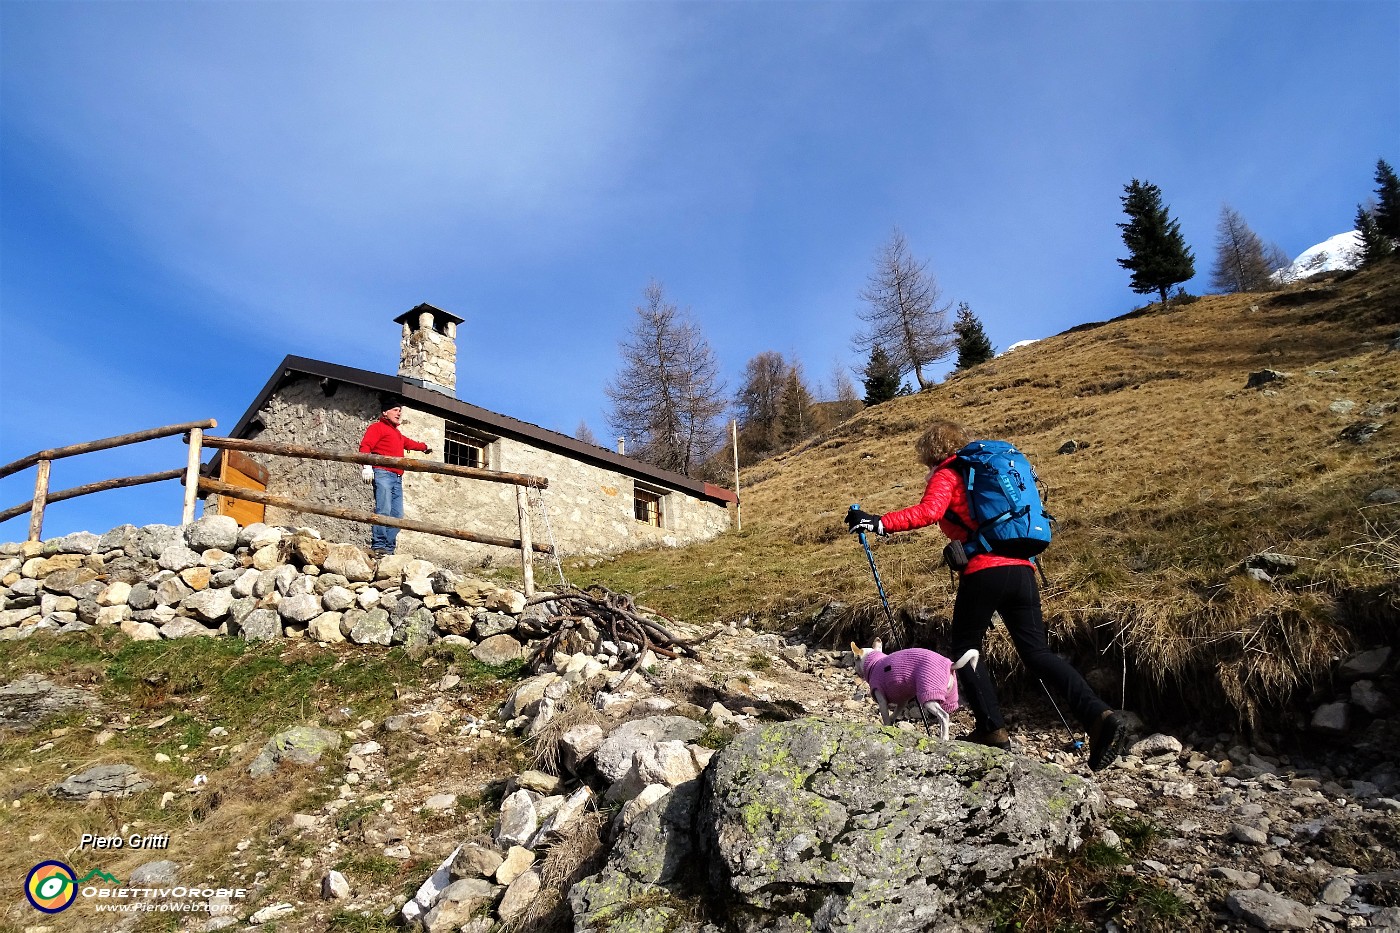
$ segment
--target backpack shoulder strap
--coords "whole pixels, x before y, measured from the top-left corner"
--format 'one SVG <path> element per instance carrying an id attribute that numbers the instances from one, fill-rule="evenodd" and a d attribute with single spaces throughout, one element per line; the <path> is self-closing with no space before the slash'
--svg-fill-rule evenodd
<path id="1" fill-rule="evenodd" d="M 950 500 L 948 507 L 940 520 L 953 522 L 971 535 L 976 534 L 976 529 L 956 513 Z M 966 488 L 967 478 L 967 465 L 955 456 L 943 464 L 939 469 L 948 469 L 960 477 L 961 482 Z"/>

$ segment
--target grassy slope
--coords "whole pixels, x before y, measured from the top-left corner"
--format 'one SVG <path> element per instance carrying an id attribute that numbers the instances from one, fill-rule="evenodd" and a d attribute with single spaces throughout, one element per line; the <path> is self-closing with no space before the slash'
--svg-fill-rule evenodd
<path id="1" fill-rule="evenodd" d="M 0 684 L 32 672 L 92 692 L 103 708 L 49 719 L 35 732 L 0 731 L 0 825 L 10 845 L 0 852 L 0 873 L 21 883 L 32 866 L 45 859 L 63 859 L 80 874 L 97 867 L 126 882 L 137 865 L 168 857 L 184 866 L 181 882 L 250 889 L 250 900 L 237 904 L 243 914 L 285 900 L 318 905 L 320 875 L 300 866 L 301 858 L 317 855 L 326 842 L 295 829 L 293 813 L 315 813 L 336 796 L 346 776 L 346 744 L 316 767 L 282 769 L 269 778 L 253 779 L 246 771 L 272 733 L 308 722 L 345 730 L 365 718 L 378 723 L 401 706 L 396 698 L 431 696 L 428 685 L 448 672 L 461 675 L 461 698 L 476 716 L 490 717 L 514 684 L 514 671 L 486 668 L 458 649 L 442 646 L 426 658 L 411 658 L 405 651 L 322 646 L 308 641 L 250 644 L 238 639 L 189 639 L 136 643 L 108 628 L 77 636 L 41 636 L 0 645 Z M 377 733 L 395 785 L 422 782 L 439 790 L 465 783 L 481 786 L 524 767 L 514 747 L 483 744 L 480 760 L 439 755 L 408 733 Z M 378 814 L 387 788 L 373 789 L 337 816 L 337 848 L 330 864 L 355 879 L 356 888 L 388 896 L 416 889 L 437 862 L 420 851 L 408 860 L 387 858 L 352 832 L 354 822 Z M 132 763 L 157 789 L 130 797 L 55 803 L 47 789 L 94 764 Z M 87 902 L 43 920 L 54 932 L 94 930 L 156 931 L 183 928 L 188 915 L 158 912 L 100 917 Z M 488 823 L 498 802 L 462 798 L 451 814 L 401 813 L 396 817 L 414 834 L 415 851 L 442 821 L 465 833 Z M 83 835 L 169 834 L 168 850 L 78 850 Z M 40 918 L 17 893 L 0 911 L 0 931 Z M 387 929 L 391 926 L 324 906 L 334 929 Z M 304 911 L 291 921 L 260 929 L 325 929 Z M 200 792 L 190 790 L 195 775 L 208 776 Z M 176 791 L 164 806 L 159 790 Z"/>
<path id="2" fill-rule="evenodd" d="M 771 629 L 794 629 L 830 600 L 850 607 L 822 632 L 833 640 L 876 632 L 884 622 L 865 558 L 840 521 L 852 501 L 877 513 L 911 504 L 921 495 L 924 472 L 915 461 L 911 444 L 931 417 L 953 417 L 979 435 L 1012 439 L 1036 462 L 1060 531 L 1044 562 L 1051 581 L 1045 608 L 1061 649 L 1098 662 L 1114 702 L 1125 679 L 1130 685 L 1124 705 L 1169 713 L 1186 696 L 1231 708 L 1243 722 L 1258 722 L 1326 676 L 1335 655 L 1355 645 L 1393 637 L 1400 598 L 1394 546 L 1398 506 L 1366 504 L 1366 496 L 1380 487 L 1400 487 L 1400 354 L 1388 350 L 1400 321 L 1400 266 L 1393 265 L 1272 293 L 1209 297 L 1164 311 L 1154 306 L 1112 321 L 1080 327 L 1009 354 L 925 392 L 883 404 L 742 475 L 744 531 L 684 550 L 635 553 L 571 575 L 634 592 L 655 608 L 695 620 L 752 618 Z M 929 528 L 876 542 L 876 557 L 890 601 L 902 609 L 896 638 L 938 639 L 954 594 L 939 560 L 943 539 Z M 1296 557 L 1301 568 L 1269 587 L 1239 574 L 1241 559 L 1265 549 Z M 1385 424 L 1365 445 L 1340 439 L 1343 429 L 1360 421 Z M 1267 368 L 1291 374 L 1285 382 L 1246 391 L 1249 373 Z M 998 637 L 991 644 L 996 664 L 1015 666 L 1008 642 Z M 1071 438 L 1088 447 L 1072 454 L 1056 453 Z M 1334 400 L 1356 402 L 1350 414 L 1331 411 Z"/>

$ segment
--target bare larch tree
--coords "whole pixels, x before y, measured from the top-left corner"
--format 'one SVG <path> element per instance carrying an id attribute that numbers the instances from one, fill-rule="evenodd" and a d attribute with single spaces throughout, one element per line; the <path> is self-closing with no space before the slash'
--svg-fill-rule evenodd
<path id="1" fill-rule="evenodd" d="M 1290 264 L 1287 257 L 1276 245 L 1266 245 L 1248 225 L 1240 214 L 1228 205 L 1222 205 L 1217 228 L 1216 257 L 1211 274 L 1211 287 L 1222 293 L 1250 292 L 1269 288 L 1272 284 L 1271 273 Z"/>
<path id="2" fill-rule="evenodd" d="M 927 261 L 919 261 L 911 253 L 903 233 L 897 227 L 876 258 L 875 268 L 859 296 L 866 305 L 857 315 L 868 327 L 854 338 L 855 349 L 867 353 L 877 346 L 882 348 L 901 374 L 913 372 L 922 390 L 934 383 L 923 374 L 925 367 L 950 354 L 957 340 L 947 315 L 952 302 L 941 304 L 941 292 L 933 275 L 927 271 Z"/>
<path id="3" fill-rule="evenodd" d="M 612 404 L 608 424 L 617 433 L 628 438 L 629 452 L 639 459 L 687 476 L 717 447 L 723 431 L 719 419 L 725 410 L 724 387 L 718 377 L 718 365 L 708 342 L 688 314 L 667 301 L 661 284 L 653 280 L 644 291 L 644 303 L 634 309 L 637 315 L 626 339 L 620 343 L 621 369 L 604 389 Z"/>
<path id="4" fill-rule="evenodd" d="M 776 351 L 763 351 L 750 359 L 746 365 L 742 384 L 735 396 L 734 403 L 737 412 L 740 437 L 740 462 L 746 466 L 773 453 L 779 446 L 780 415 L 785 379 L 789 365 L 782 354 Z"/>

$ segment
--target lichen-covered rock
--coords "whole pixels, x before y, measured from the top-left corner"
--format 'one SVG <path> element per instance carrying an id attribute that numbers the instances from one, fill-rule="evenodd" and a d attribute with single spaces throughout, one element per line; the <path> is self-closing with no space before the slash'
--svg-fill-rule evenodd
<path id="1" fill-rule="evenodd" d="M 343 617 L 343 623 L 349 623 L 350 630 L 348 638 L 357 644 L 377 644 L 387 646 L 392 642 L 393 630 L 388 613 L 384 609 L 376 609 L 367 610 L 352 610 Z"/>
<path id="2" fill-rule="evenodd" d="M 325 752 L 337 749 L 342 741 L 339 733 L 308 726 L 297 726 L 276 734 L 270 739 L 250 767 L 249 772 L 253 777 L 261 777 L 274 772 L 281 761 L 289 761 L 298 764 L 314 764 Z"/>
<path id="3" fill-rule="evenodd" d="M 667 903 L 674 898 L 696 894 L 704 878 L 695 860 L 696 836 L 694 825 L 702 781 L 694 780 L 662 795 L 654 804 L 636 813 L 623 827 L 602 872 L 575 883 L 568 894 L 577 932 L 597 929 L 620 930 L 665 930 L 676 908 Z"/>
<path id="4" fill-rule="evenodd" d="M 1096 787 L 1056 767 L 1009 753 L 961 742 L 935 742 L 918 733 L 869 725 L 806 719 L 766 726 L 742 735 L 718 754 L 707 771 L 707 806 L 699 817 L 701 847 L 710 870 L 710 887 L 731 910 L 730 928 L 747 932 L 796 930 L 792 916 L 805 918 L 802 929 L 891 933 L 926 929 L 950 905 L 978 901 L 978 891 L 1029 862 L 1078 843 L 1082 826 L 1103 806 Z"/>
<path id="5" fill-rule="evenodd" d="M 235 634 L 239 634 L 247 641 L 265 641 L 276 640 L 282 636 L 282 625 L 281 618 L 276 610 L 266 609 L 254 609 L 241 619 L 237 624 Z"/>

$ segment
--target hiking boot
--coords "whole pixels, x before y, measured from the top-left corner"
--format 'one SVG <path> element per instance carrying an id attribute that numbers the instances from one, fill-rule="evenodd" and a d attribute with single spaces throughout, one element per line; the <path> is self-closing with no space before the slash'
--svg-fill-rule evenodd
<path id="1" fill-rule="evenodd" d="M 1123 742 L 1127 734 L 1127 725 L 1124 719 L 1111 709 L 1104 711 L 1092 731 L 1090 741 L 1089 766 L 1092 771 L 1100 771 L 1112 764 L 1119 756 Z"/>
<path id="2" fill-rule="evenodd" d="M 1011 751 L 1011 744 L 1007 730 L 1003 727 L 989 731 L 977 730 L 968 736 L 967 741 L 1007 751 Z"/>

